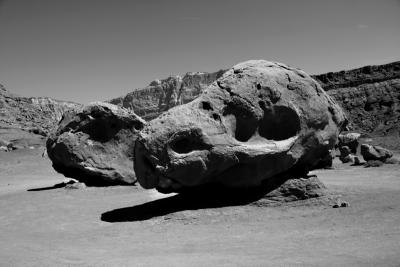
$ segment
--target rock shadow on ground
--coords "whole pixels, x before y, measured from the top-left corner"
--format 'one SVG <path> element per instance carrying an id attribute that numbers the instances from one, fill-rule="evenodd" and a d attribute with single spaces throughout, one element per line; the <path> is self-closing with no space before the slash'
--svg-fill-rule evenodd
<path id="1" fill-rule="evenodd" d="M 273 183 L 264 185 L 258 188 L 238 189 L 230 189 L 207 186 L 186 191 L 173 196 L 148 202 L 130 207 L 116 209 L 106 212 L 101 215 L 101 220 L 109 223 L 143 221 L 181 211 L 224 207 L 246 205 L 265 199 L 275 202 L 288 202 L 313 198 L 322 196 L 326 193 L 325 186 L 316 177 L 308 178 L 291 179 L 282 184 L 277 185 Z"/>

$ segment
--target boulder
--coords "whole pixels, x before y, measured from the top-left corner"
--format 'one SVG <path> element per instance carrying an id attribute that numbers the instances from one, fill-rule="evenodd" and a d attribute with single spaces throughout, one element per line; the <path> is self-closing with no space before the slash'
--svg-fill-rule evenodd
<path id="1" fill-rule="evenodd" d="M 107 103 L 97 102 L 84 107 L 80 112 L 71 112 L 65 113 L 61 121 L 57 130 L 49 136 L 46 146 L 48 156 L 53 163 L 54 169 L 68 177 L 70 177 L 90 185 L 135 184 L 136 178 L 132 164 L 134 145 L 138 133 L 146 123 L 132 111 Z"/>
<path id="2" fill-rule="evenodd" d="M 389 158 L 393 156 L 392 152 L 384 148 L 379 146 L 375 146 L 367 144 L 362 144 L 361 147 L 361 154 L 366 162 L 373 160 L 374 161 L 376 160 L 384 162 Z"/>
<path id="3" fill-rule="evenodd" d="M 356 133 L 348 133 L 346 134 L 340 134 L 338 138 L 339 140 L 339 145 L 338 143 L 339 148 L 345 146 L 347 146 L 350 150 L 351 153 L 356 154 L 359 143 L 359 139 L 361 135 L 362 134 Z"/>
<path id="4" fill-rule="evenodd" d="M 325 194 L 326 188 L 324 184 L 316 177 L 312 177 L 308 178 L 304 178 L 290 179 L 285 182 L 276 189 L 268 193 L 263 197 L 266 199 L 281 202 L 285 202 L 301 200 L 323 196 Z"/>
<path id="5" fill-rule="evenodd" d="M 341 109 L 309 75 L 302 71 L 283 64 L 261 60 L 250 60 L 234 66 L 203 91 L 199 97 L 190 103 L 172 108 L 150 122 L 140 133 L 135 145 L 134 168 L 140 184 L 147 189 L 156 188 L 161 192 L 180 192 L 188 188 L 211 184 L 233 188 L 256 187 L 278 175 L 294 177 L 305 177 L 309 171 L 314 169 L 329 156 L 331 150 L 335 147 L 340 130 L 346 123 L 345 115 Z"/>

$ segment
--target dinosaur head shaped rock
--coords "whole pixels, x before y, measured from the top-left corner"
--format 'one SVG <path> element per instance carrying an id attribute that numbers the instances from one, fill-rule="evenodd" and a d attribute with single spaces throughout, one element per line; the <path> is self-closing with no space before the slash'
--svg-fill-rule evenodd
<path id="1" fill-rule="evenodd" d="M 185 188 L 209 184 L 216 184 L 229 187 L 247 187 L 258 186 L 264 181 L 283 173 L 295 171 L 305 173 L 318 165 L 335 145 L 341 128 L 346 120 L 341 108 L 322 90 L 319 84 L 303 71 L 278 63 L 261 60 L 251 60 L 236 65 L 230 69 L 219 79 L 211 85 L 195 100 L 190 103 L 173 108 L 149 123 L 140 134 L 136 142 L 134 161 L 135 171 L 139 182 L 145 189 L 156 188 L 162 192 L 180 191 Z"/>

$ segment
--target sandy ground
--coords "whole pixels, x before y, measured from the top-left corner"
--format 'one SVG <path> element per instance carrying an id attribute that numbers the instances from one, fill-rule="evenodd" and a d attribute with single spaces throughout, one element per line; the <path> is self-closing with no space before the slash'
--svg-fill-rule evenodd
<path id="1" fill-rule="evenodd" d="M 53 171 L 48 160 L 40 156 L 42 151 L 35 149 L 0 153 L 0 266 L 400 266 L 400 165 L 388 165 L 378 168 L 353 167 L 336 163 L 336 170 L 321 170 L 315 172 L 332 193 L 327 197 L 317 200 L 310 200 L 278 205 L 269 205 L 261 200 L 253 204 L 215 208 L 201 207 L 187 203 L 181 205 L 179 196 L 165 195 L 135 187 L 88 188 L 75 190 L 67 190 L 63 188 L 33 191 L 28 190 L 45 189 L 63 181 L 64 177 Z M 338 197 L 350 203 L 350 207 L 335 209 L 330 206 Z"/>

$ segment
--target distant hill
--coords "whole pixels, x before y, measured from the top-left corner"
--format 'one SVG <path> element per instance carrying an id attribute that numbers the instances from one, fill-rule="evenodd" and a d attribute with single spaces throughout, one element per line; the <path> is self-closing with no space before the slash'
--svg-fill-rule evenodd
<path id="1" fill-rule="evenodd" d="M 0 128 L 9 128 L 20 129 L 44 135 L 56 127 L 64 112 L 68 110 L 78 109 L 83 105 L 66 101 L 61 101 L 46 97 L 24 97 L 13 94 L 6 90 L 4 86 L 0 84 Z"/>
<path id="2" fill-rule="evenodd" d="M 177 105 L 188 103 L 197 97 L 202 91 L 206 87 L 220 77 L 221 77 L 225 70 L 222 70 L 210 73 L 204 72 L 189 72 L 182 76 L 172 76 L 165 79 L 152 81 L 148 86 L 133 91 L 124 96 L 113 99 L 109 101 L 110 103 L 131 109 L 138 115 L 147 120 L 151 120 L 159 115 L 163 112 Z"/>

